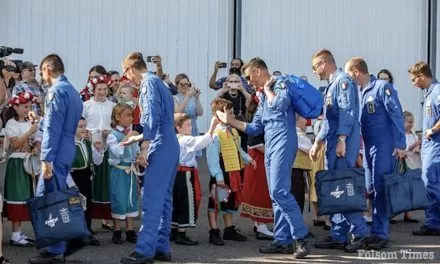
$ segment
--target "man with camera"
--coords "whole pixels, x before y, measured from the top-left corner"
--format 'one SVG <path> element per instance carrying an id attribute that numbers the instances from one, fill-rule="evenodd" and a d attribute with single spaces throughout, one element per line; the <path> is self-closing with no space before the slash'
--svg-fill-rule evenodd
<path id="1" fill-rule="evenodd" d="M 222 88 L 225 81 L 227 77 L 223 77 L 217 80 L 216 80 L 219 69 L 228 67 L 226 62 L 218 62 L 218 60 L 215 64 L 215 68 L 213 73 L 210 79 L 209 86 L 211 89 L 218 90 Z M 251 86 L 249 85 L 248 84 L 247 80 L 243 77 L 241 73 L 241 69 L 243 65 L 243 61 L 239 58 L 235 58 L 231 61 L 231 65 L 229 71 L 229 75 L 232 74 L 236 74 L 240 76 L 244 85 L 244 87 L 248 93 L 252 94 L 253 91 Z"/>

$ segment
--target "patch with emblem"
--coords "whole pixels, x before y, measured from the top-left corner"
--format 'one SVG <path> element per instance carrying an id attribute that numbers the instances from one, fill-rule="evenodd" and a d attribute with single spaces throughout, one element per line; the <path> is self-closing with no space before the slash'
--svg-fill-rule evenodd
<path id="1" fill-rule="evenodd" d="M 343 82 L 341 85 L 341 87 L 344 91 L 348 86 L 348 83 L 347 82 Z"/>
<path id="2" fill-rule="evenodd" d="M 55 96 L 54 92 L 50 92 L 48 95 L 48 100 L 51 101 L 53 100 Z"/>
<path id="3" fill-rule="evenodd" d="M 281 82 L 280 85 L 281 89 L 285 89 L 286 88 L 286 84 L 283 82 Z"/>
<path id="4" fill-rule="evenodd" d="M 432 114 L 431 102 L 427 101 L 429 102 L 426 102 L 425 107 L 425 116 L 429 118 L 433 115 Z"/>
<path id="5" fill-rule="evenodd" d="M 375 109 L 374 98 L 371 96 L 370 95 L 367 99 L 367 113 L 371 114 L 375 113 Z"/>
<path id="6" fill-rule="evenodd" d="M 327 109 L 331 109 L 332 107 L 332 100 L 331 95 L 328 95 L 326 98 L 325 103 L 327 107 Z"/>
<path id="7" fill-rule="evenodd" d="M 147 90 L 147 87 L 145 86 L 143 87 L 142 88 L 142 93 L 145 94 L 146 94 Z"/>
<path id="8" fill-rule="evenodd" d="M 440 95 L 438 95 L 437 98 L 438 101 L 440 101 Z"/>
<path id="9" fill-rule="evenodd" d="M 385 93 L 387 96 L 391 96 L 391 89 L 390 88 L 386 88 Z"/>

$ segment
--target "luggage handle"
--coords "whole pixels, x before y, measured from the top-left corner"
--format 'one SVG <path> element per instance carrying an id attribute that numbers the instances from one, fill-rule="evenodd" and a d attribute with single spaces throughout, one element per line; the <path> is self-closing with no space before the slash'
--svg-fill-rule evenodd
<path id="1" fill-rule="evenodd" d="M 346 157 L 340 157 L 336 159 L 335 163 L 335 168 L 337 167 L 336 164 L 337 165 L 343 165 L 339 167 L 339 166 L 338 167 L 338 169 L 345 169 L 349 168 L 349 167 L 345 158 Z"/>

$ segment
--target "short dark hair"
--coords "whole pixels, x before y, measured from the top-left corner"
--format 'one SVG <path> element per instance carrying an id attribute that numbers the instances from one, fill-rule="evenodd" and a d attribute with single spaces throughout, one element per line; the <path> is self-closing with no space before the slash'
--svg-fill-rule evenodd
<path id="1" fill-rule="evenodd" d="M 55 54 L 50 54 L 43 58 L 43 59 L 40 64 L 40 68 L 46 63 L 53 73 L 64 74 L 65 70 L 63 62 L 59 55 Z"/>
<path id="2" fill-rule="evenodd" d="M 212 114 L 215 115 L 216 115 L 216 111 L 219 110 L 220 112 L 224 112 L 224 108 L 226 108 L 228 110 L 233 108 L 233 104 L 231 101 L 221 98 L 216 98 L 211 102 L 211 106 Z"/>
<path id="3" fill-rule="evenodd" d="M 322 49 L 313 54 L 312 59 L 317 59 L 315 58 L 323 57 L 323 59 L 331 63 L 335 64 L 335 60 L 334 57 L 331 52 L 327 49 Z"/>
<path id="4" fill-rule="evenodd" d="M 256 57 L 252 59 L 244 65 L 243 64 L 242 71 L 243 72 L 249 68 L 258 68 L 266 70 L 268 69 L 266 64 L 263 59 L 260 58 L 260 57 Z"/>
<path id="5" fill-rule="evenodd" d="M 118 74 L 119 76 L 119 72 L 115 70 L 112 70 L 108 72 L 107 75 L 112 76 L 110 75 Z"/>
<path id="6" fill-rule="evenodd" d="M 94 71 L 100 74 L 101 75 L 107 75 L 107 72 L 104 66 L 100 65 L 96 65 L 92 67 L 89 71 L 89 75 Z"/>

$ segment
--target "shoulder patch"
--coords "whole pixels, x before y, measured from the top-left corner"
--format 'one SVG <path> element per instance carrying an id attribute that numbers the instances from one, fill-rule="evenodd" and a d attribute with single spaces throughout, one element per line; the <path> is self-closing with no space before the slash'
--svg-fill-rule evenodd
<path id="1" fill-rule="evenodd" d="M 390 88 L 386 88 L 385 90 L 385 94 L 388 96 L 391 96 L 392 93 Z"/>
<path id="2" fill-rule="evenodd" d="M 341 87 L 344 91 L 348 86 L 348 83 L 346 82 L 342 82 Z"/>
<path id="3" fill-rule="evenodd" d="M 148 87 L 144 86 L 142 88 L 142 93 L 145 94 L 146 94 L 147 90 L 147 88 Z"/>
<path id="4" fill-rule="evenodd" d="M 50 92 L 48 95 L 48 100 L 51 101 L 54 99 L 55 95 L 55 93 L 54 92 Z"/>
<path id="5" fill-rule="evenodd" d="M 284 81 L 280 83 L 280 87 L 281 89 L 285 89 L 286 87 L 286 85 Z"/>
<path id="6" fill-rule="evenodd" d="M 438 95 L 437 98 L 438 101 L 440 101 L 440 95 Z"/>

